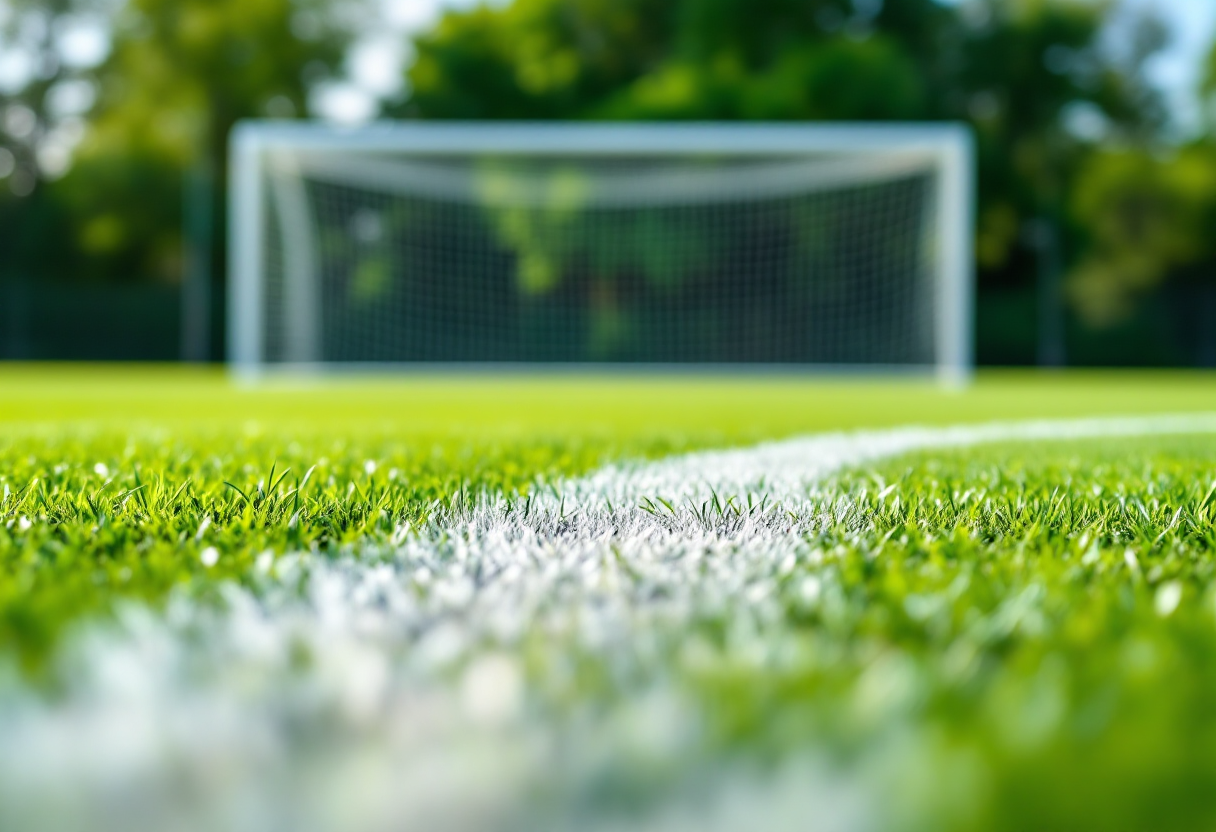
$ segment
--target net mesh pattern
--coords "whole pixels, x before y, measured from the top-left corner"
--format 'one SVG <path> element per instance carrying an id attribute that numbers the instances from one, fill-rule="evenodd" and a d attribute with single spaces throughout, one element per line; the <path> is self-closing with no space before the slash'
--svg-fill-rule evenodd
<path id="1" fill-rule="evenodd" d="M 855 365 L 931 365 L 934 361 L 936 205 L 934 167 L 924 159 L 827 157 L 493 158 L 381 155 L 364 157 L 333 152 L 267 158 L 263 239 L 264 351 L 267 362 L 486 362 Z"/>

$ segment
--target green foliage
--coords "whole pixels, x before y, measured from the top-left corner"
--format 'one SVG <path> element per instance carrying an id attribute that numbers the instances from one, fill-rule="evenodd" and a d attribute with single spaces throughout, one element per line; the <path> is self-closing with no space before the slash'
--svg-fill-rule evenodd
<path id="1" fill-rule="evenodd" d="M 1216 218 L 1216 157 L 1211 148 L 1202 145 L 1181 150 L 1164 160 L 1132 149 L 1096 155 L 1083 170 L 1073 197 L 1073 212 L 1088 233 L 1087 255 L 1071 277 L 1070 290 L 1079 309 L 1097 322 L 1115 321 L 1125 316 L 1136 300 L 1172 276 L 1194 276 L 1210 284 L 1207 274 L 1216 262 L 1216 250 L 1210 230 Z"/>
<path id="2" fill-rule="evenodd" d="M 812 2 L 721 0 L 706 2 L 519 0 L 506 6 L 448 13 L 434 30 L 416 39 L 417 60 L 410 70 L 410 96 L 401 111 L 428 118 L 540 118 L 836 120 L 953 119 L 971 121 L 979 136 L 981 173 L 980 251 L 983 265 L 992 272 L 1011 267 L 1025 221 L 1044 213 L 1057 214 L 1086 145 L 1062 127 L 1068 109 L 1084 105 L 1103 115 L 1118 134 L 1151 136 L 1164 117 L 1159 100 L 1141 80 L 1140 66 L 1162 45 L 1151 20 L 1139 23 L 1144 35 L 1131 53 L 1114 58 L 1098 46 L 1105 5 L 1067 0 L 1024 2 L 989 0 L 951 7 L 928 0 L 902 0 L 868 4 L 828 0 Z"/>
<path id="3" fill-rule="evenodd" d="M 596 296 L 591 299 L 593 316 L 599 307 L 613 306 L 617 284 L 626 276 L 639 276 L 644 285 L 662 290 L 689 290 L 696 277 L 705 277 L 714 262 L 729 253 L 728 235 L 712 233 L 700 217 L 674 217 L 664 211 L 641 209 L 629 212 L 597 212 L 589 216 L 586 205 L 588 191 L 611 173 L 586 176 L 578 168 L 558 165 L 549 170 L 514 171 L 489 165 L 479 171 L 480 189 L 489 204 L 484 209 L 494 233 L 502 248 L 515 254 L 517 287 L 524 296 L 548 295 L 561 288 L 565 276 L 578 264 L 596 276 Z M 545 203 L 539 207 L 496 203 L 501 196 L 521 187 L 543 193 Z M 600 356 L 612 355 L 611 348 Z"/>
<path id="4" fill-rule="evenodd" d="M 892 41 L 877 36 L 861 42 L 842 40 L 788 49 L 761 73 L 754 73 L 730 53 L 715 58 L 703 67 L 688 61 L 675 61 L 643 77 L 593 111 L 593 116 L 616 119 L 814 120 L 891 120 L 920 118 L 925 113 L 925 90 L 914 65 Z"/>
<path id="5" fill-rule="evenodd" d="M 66 0 L 53 4 L 30 4 L 30 14 L 46 19 L 48 66 L 63 65 L 54 54 L 53 31 L 73 15 L 92 14 L 106 22 L 111 48 L 101 65 L 61 71 L 24 89 L 17 97 L 39 117 L 35 138 L 57 127 L 46 102 L 57 85 L 67 81 L 85 82 L 95 93 L 95 102 L 72 128 L 84 134 L 67 175 L 41 173 L 32 148 L 21 150 L 22 165 L 47 180 L 31 195 L 0 200 L 0 242 L 12 237 L 12 245 L 0 244 L 0 275 L 19 273 L 105 281 L 180 280 L 183 265 L 182 186 L 187 169 L 202 171 L 217 184 L 216 203 L 209 208 L 218 212 L 225 174 L 228 131 L 238 118 L 307 115 L 309 89 L 338 72 L 363 0 L 184 0 L 130 0 L 118 12 L 90 0 Z M 218 240 L 211 258 L 217 278 L 224 259 Z"/>
<path id="6" fill-rule="evenodd" d="M 344 5 L 320 0 L 241 0 L 169 2 L 165 0 L 133 0 L 116 20 L 114 52 L 98 74 L 101 87 L 91 144 L 125 149 L 136 139 L 183 164 L 196 157 L 201 148 L 213 153 L 224 147 L 231 124 L 240 117 L 306 113 L 308 85 L 335 73 L 350 31 L 339 16 Z"/>
<path id="7" fill-rule="evenodd" d="M 467 11 L 446 13 L 433 31 L 416 37 L 417 57 L 409 72 L 411 91 L 406 111 L 430 118 L 569 118 L 635 79 L 664 55 L 673 36 L 674 5 L 648 0 L 580 0 L 571 4 L 546 0 L 521 0 L 502 7 L 478 6 Z"/>
<path id="8" fill-rule="evenodd" d="M 99 96 L 76 167 L 58 187 L 76 225 L 80 245 L 96 273 L 152 275 L 175 281 L 181 273 L 181 224 L 182 184 L 187 168 L 205 168 L 219 182 L 224 181 L 228 132 L 238 118 L 306 114 L 308 87 L 337 72 L 350 33 L 327 0 L 260 0 L 235 2 L 134 0 L 115 21 L 113 53 L 97 73 Z M 110 221 L 117 229 L 108 248 L 99 248 L 94 239 L 98 217 Z M 224 262 L 217 247 L 213 262 Z M 294 31 L 307 37 L 287 36 Z"/>

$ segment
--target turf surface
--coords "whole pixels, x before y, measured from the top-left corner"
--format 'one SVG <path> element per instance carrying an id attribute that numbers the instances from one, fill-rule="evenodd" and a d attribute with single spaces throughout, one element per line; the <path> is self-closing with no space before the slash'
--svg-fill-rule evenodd
<path id="1" fill-rule="evenodd" d="M 375 426 L 389 430 L 399 439 L 424 436 L 552 438 L 595 436 L 610 439 L 663 436 L 695 437 L 701 441 L 724 443 L 834 429 L 1115 414 L 1209 411 L 1216 408 L 1216 375 L 1192 372 L 1064 372 L 986 371 L 967 390 L 950 393 L 927 381 L 801 376 L 594 375 L 578 377 L 558 373 L 500 377 L 480 375 L 431 375 L 345 381 L 276 378 L 256 386 L 235 385 L 220 371 L 173 367 L 0 365 L 0 422 L 36 426 L 82 424 L 109 426 L 216 427 L 246 429 L 351 432 Z"/>
<path id="2" fill-rule="evenodd" d="M 691 448 L 745 443 L 806 432 L 913 423 L 938 424 L 998 419 L 1216 410 L 1216 378 L 1194 374 L 989 374 L 963 393 L 944 391 L 927 382 L 812 379 L 784 376 L 757 379 L 678 377 L 420 377 L 342 382 L 277 381 L 254 387 L 236 385 L 218 371 L 160 368 L 14 365 L 0 369 L 0 650 L 14 651 L 27 666 L 39 663 L 66 622 L 106 608 L 114 598 L 160 599 L 171 588 L 194 577 L 241 579 L 258 553 L 381 539 L 440 504 L 485 492 L 526 490 L 536 479 L 577 474 L 613 458 L 658 456 Z M 199 557 L 210 546 L 224 552 L 210 568 Z"/>
<path id="3" fill-rule="evenodd" d="M 548 688 L 544 655 L 528 664 L 554 708 L 625 701 L 636 678 L 663 678 L 692 701 L 703 729 L 677 760 L 651 760 L 613 787 L 630 794 L 665 789 L 687 773 L 684 760 L 745 756 L 768 762 L 813 746 L 882 785 L 891 817 L 914 828 L 1069 829 L 1209 828 L 1216 819 L 1216 721 L 1209 706 L 1216 691 L 1216 438 L 1185 438 L 1002 445 L 918 454 L 847 473 L 825 488 L 823 500 L 840 509 L 807 544 L 813 556 L 781 574 L 769 618 L 707 617 L 656 637 L 658 646 L 625 677 L 590 654 L 575 656 L 575 681 Z M 528 491 L 539 480 L 579 474 L 610 460 L 850 427 L 1109 414 L 1216 411 L 1216 379 L 1201 375 L 985 375 L 968 391 L 951 393 L 913 382 L 643 378 L 416 379 L 238 388 L 215 374 L 151 369 L 17 367 L 0 370 L 0 655 L 18 659 L 35 679 L 66 628 L 131 597 L 157 604 L 176 586 L 206 599 L 223 580 L 248 581 L 260 554 L 301 549 L 328 552 L 387 542 L 436 511 L 484 493 Z"/>
<path id="4" fill-rule="evenodd" d="M 898 764 L 901 773 L 888 781 L 897 816 L 921 818 L 929 828 L 1025 829 L 1205 829 L 1216 823 L 1216 606 L 1216 438 L 1180 438 L 1007 445 L 917 454 L 846 475 L 835 485 L 842 510 L 811 544 L 823 559 L 814 566 L 800 565 L 783 580 L 783 624 L 765 635 L 800 659 L 757 667 L 710 636 L 717 658 L 691 673 L 689 688 L 705 699 L 720 741 L 730 747 L 787 751 L 829 738 L 839 753 L 878 768 Z"/>

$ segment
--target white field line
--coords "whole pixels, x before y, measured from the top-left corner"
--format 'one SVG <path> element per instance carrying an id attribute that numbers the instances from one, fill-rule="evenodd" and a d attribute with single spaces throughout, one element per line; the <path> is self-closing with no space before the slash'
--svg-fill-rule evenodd
<path id="1" fill-rule="evenodd" d="M 806 594 L 816 593 L 816 558 L 806 537 L 825 524 L 862 521 L 823 481 L 840 469 L 911 451 L 995 442 L 1216 432 L 1216 415 L 1022 423 L 841 433 L 606 468 L 524 501 L 495 498 L 402 535 L 391 550 L 267 557 L 258 594 L 228 586 L 222 610 L 174 598 L 163 613 L 127 608 L 115 624 L 84 626 L 62 651 L 63 694 L 48 699 L 14 679 L 0 683 L 0 828 L 31 830 L 344 830 L 616 828 L 593 802 L 572 813 L 562 796 L 655 761 L 713 795 L 663 801 L 649 817 L 633 817 L 619 828 L 676 830 L 753 828 L 796 829 L 812 810 L 819 829 L 854 830 L 883 825 L 863 790 L 812 756 L 792 763 L 796 776 L 765 777 L 721 763 L 695 762 L 697 730 L 657 663 L 664 639 L 679 641 L 680 624 L 705 616 L 748 619 L 740 637 L 761 662 L 776 647 L 764 623 L 777 617 L 776 583 L 798 568 Z M 558 722 L 541 712 L 531 686 L 562 676 L 562 657 L 589 652 L 623 676 L 642 667 L 643 687 L 594 715 Z M 540 638 L 553 662 L 543 673 L 527 664 L 528 646 Z"/>

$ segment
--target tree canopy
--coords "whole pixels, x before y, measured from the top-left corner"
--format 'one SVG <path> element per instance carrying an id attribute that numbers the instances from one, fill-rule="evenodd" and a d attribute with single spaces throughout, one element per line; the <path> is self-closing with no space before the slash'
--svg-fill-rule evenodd
<path id="1" fill-rule="evenodd" d="M 30 187 L 11 187 L 0 201 L 0 211 L 6 219 L 0 238 L 14 243 L 0 271 L 34 274 L 73 274 L 87 280 L 176 280 L 181 273 L 183 173 L 194 166 L 206 167 L 222 182 L 228 130 L 243 117 L 307 115 L 309 87 L 337 73 L 358 21 L 354 1 L 310 0 L 59 0 L 16 4 L 10 25 L 44 33 L 41 61 L 54 68 L 3 101 L 6 113 L 28 112 L 36 127 L 24 137 L 0 135 L 13 148 Z M 54 110 L 55 97 L 69 82 L 89 91 L 90 106 L 65 120 L 82 136 L 73 149 L 73 164 L 66 170 L 47 164 L 46 149 L 65 119 Z M 110 46 L 97 65 L 73 68 L 65 64 L 58 48 L 65 28 L 80 19 L 101 20 Z"/>
<path id="2" fill-rule="evenodd" d="M 1154 135 L 1165 116 L 1159 97 L 1142 80 L 1141 67 L 1163 44 L 1158 28 L 1140 22 L 1136 46 L 1120 53 L 1104 47 L 1101 37 L 1109 6 L 1074 0 L 982 0 L 951 6 L 928 0 L 517 0 L 507 5 L 447 13 L 436 28 L 416 39 L 417 58 L 409 72 L 410 95 L 398 112 L 421 118 L 861 120 L 967 120 L 979 137 L 982 200 L 978 249 L 982 264 L 994 277 L 1018 265 L 1014 260 L 1026 221 L 1062 211 L 1064 192 L 1094 137 L 1078 134 L 1069 121 L 1087 117 L 1110 136 L 1132 141 Z"/>

